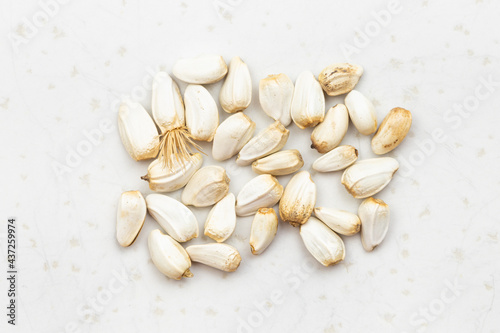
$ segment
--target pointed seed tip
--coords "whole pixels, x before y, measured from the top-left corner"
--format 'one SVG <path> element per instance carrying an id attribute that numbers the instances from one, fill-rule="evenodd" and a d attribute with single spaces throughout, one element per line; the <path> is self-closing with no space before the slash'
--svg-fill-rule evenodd
<path id="1" fill-rule="evenodd" d="M 189 268 L 183 273 L 183 277 L 190 278 L 194 276 L 192 272 L 191 272 Z"/>

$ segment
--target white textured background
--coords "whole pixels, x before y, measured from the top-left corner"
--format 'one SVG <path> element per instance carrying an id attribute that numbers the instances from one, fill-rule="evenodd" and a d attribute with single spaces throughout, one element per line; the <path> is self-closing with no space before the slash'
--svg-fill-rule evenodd
<path id="1" fill-rule="evenodd" d="M 483 82 L 500 82 L 500 2 L 492 0 L 403 1 L 381 27 L 372 14 L 390 8 L 390 1 L 251 1 L 247 0 L 193 1 L 70 1 L 57 5 L 43 23 L 43 2 L 2 0 L 0 7 L 0 55 L 1 211 L 2 271 L 5 266 L 5 223 L 8 215 L 18 218 L 19 291 L 17 328 L 7 327 L 3 309 L 0 326 L 10 332 L 292 332 L 500 332 L 500 257 L 499 228 L 500 182 L 499 119 L 500 85 Z M 245 112 L 256 121 L 258 130 L 271 123 L 258 106 L 257 82 L 268 74 L 284 72 L 294 80 L 303 69 L 317 74 L 329 63 L 349 60 L 366 68 L 358 89 L 375 102 L 380 121 L 392 107 L 401 106 L 413 111 L 413 128 L 404 143 L 390 155 L 399 159 L 402 167 L 388 188 L 377 196 L 391 205 L 392 222 L 385 242 L 371 254 L 361 248 L 359 236 L 345 237 L 347 255 L 342 265 L 326 268 L 314 261 L 303 245 L 297 230 L 281 222 L 275 241 L 262 256 L 251 256 L 248 243 L 251 218 L 239 218 L 236 233 L 227 241 L 239 249 L 244 260 L 236 273 L 228 274 L 195 264 L 192 269 L 196 277 L 178 282 L 164 278 L 148 259 L 147 234 L 158 225 L 149 217 L 134 246 L 125 249 L 118 246 L 114 236 L 116 203 L 122 191 L 136 189 L 149 194 L 147 184 L 139 179 L 149 162 L 134 162 L 123 149 L 116 128 L 116 105 L 122 96 L 130 96 L 150 108 L 150 78 L 159 67 L 169 72 L 177 59 L 202 53 L 220 53 L 227 61 L 239 54 L 250 68 L 254 86 L 253 103 Z M 352 198 L 340 184 L 340 174 L 312 175 L 320 187 L 318 204 L 356 212 L 359 201 Z M 306 160 L 305 170 L 319 154 L 309 148 L 310 130 L 300 131 L 293 123 L 286 148 L 299 148 Z M 235 194 L 253 175 L 250 169 L 237 168 L 233 160 L 223 163 L 231 178 L 231 189 Z M 86 142 L 85 132 L 98 130 L 100 123 L 110 121 L 114 127 L 83 156 L 74 154 Z M 361 158 L 372 157 L 368 138 L 357 134 L 352 127 L 343 142 L 358 147 Z M 201 227 L 209 209 L 194 209 Z M 7 303 L 5 278 L 0 282 L 2 307 Z M 72 164 L 61 175 L 54 167 L 68 164 Z M 327 98 L 328 108 L 343 98 Z M 216 97 L 221 83 L 208 88 Z M 209 242 L 204 235 L 191 243 Z M 284 186 L 289 177 L 279 177 Z M 361 43 L 367 28 L 370 35 Z"/>

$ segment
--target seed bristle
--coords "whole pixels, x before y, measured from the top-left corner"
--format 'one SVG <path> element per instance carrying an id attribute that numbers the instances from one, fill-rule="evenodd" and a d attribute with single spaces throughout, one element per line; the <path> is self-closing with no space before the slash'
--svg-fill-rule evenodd
<path id="1" fill-rule="evenodd" d="M 172 170 L 174 159 L 183 165 L 190 160 L 194 150 L 204 153 L 199 145 L 193 141 L 191 133 L 190 134 L 185 126 L 166 131 L 160 135 L 159 158 L 163 167 Z"/>

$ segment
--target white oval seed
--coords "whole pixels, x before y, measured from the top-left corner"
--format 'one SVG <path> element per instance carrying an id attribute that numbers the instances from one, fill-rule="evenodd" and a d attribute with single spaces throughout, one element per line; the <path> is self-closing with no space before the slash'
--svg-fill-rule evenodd
<path id="1" fill-rule="evenodd" d="M 361 221 L 361 238 L 363 247 L 367 251 L 371 251 L 381 243 L 387 234 L 390 218 L 390 213 L 389 206 L 384 201 L 370 197 L 362 202 L 358 210 L 358 214 Z"/>
<path id="2" fill-rule="evenodd" d="M 377 120 L 374 106 L 365 96 L 356 90 L 352 90 L 345 98 L 345 104 L 348 110 L 350 118 L 356 128 L 361 134 L 365 135 L 369 135 L 373 133 L 377 130 Z"/>
<path id="3" fill-rule="evenodd" d="M 143 227 L 147 212 L 145 199 L 139 191 L 128 191 L 123 193 L 122 193 L 120 198 L 117 211 L 116 232 L 116 236 L 118 241 L 121 246 L 126 247 L 130 246 L 135 240 Z"/>
<path id="4" fill-rule="evenodd" d="M 320 123 L 313 131 L 311 135 L 312 146 L 311 147 L 315 149 L 320 153 L 326 153 L 337 147 L 343 139 L 348 129 L 349 119 L 347 108 L 342 104 L 337 104 L 328 111 L 323 122 Z"/>
<path id="5" fill-rule="evenodd" d="M 276 234 L 278 227 L 278 218 L 273 208 L 260 208 L 256 214 L 253 220 L 251 228 L 250 239 L 250 245 L 252 254 L 257 255 L 262 253 L 270 244 L 273 240 Z"/>

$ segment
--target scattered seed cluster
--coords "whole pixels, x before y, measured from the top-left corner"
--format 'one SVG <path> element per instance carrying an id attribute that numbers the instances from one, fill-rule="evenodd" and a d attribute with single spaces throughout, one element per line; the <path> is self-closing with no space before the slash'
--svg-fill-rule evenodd
<path id="1" fill-rule="evenodd" d="M 193 276 L 190 270 L 192 260 L 230 273 L 238 268 L 242 258 L 236 248 L 224 243 L 235 230 L 237 216 L 254 216 L 250 237 L 251 252 L 255 255 L 261 254 L 274 239 L 278 226 L 278 216 L 272 207 L 279 202 L 279 214 L 282 220 L 300 228 L 300 234 L 307 249 L 324 266 L 334 265 L 345 258 L 345 250 L 341 235 L 348 236 L 361 232 L 362 245 L 366 251 L 371 251 L 384 240 L 389 224 L 389 206 L 381 200 L 371 197 L 386 187 L 399 167 L 398 161 L 388 156 L 358 161 L 358 151 L 354 146 L 340 145 L 351 122 L 362 135 L 370 135 L 376 132 L 371 141 L 372 151 L 378 155 L 390 152 L 400 144 L 410 129 L 412 119 L 410 111 L 397 107 L 389 112 L 377 130 L 377 119 L 374 106 L 363 94 L 354 89 L 363 73 L 363 68 L 354 64 L 338 63 L 327 66 L 319 75 L 319 82 L 310 71 L 301 72 L 294 83 L 286 74 L 271 75 L 261 80 L 259 86 L 259 101 L 262 108 L 275 122 L 254 136 L 255 124 L 243 111 L 252 103 L 252 81 L 247 65 L 238 57 L 234 57 L 227 67 L 223 57 L 216 55 L 205 55 L 194 58 L 180 60 L 174 65 L 173 73 L 178 79 L 189 83 L 183 98 L 175 81 L 166 72 L 160 72 L 154 77 L 152 95 L 152 116 L 139 104 L 126 99 L 121 104 L 118 117 L 119 132 L 124 146 L 134 160 L 154 159 L 143 179 L 149 182 L 150 189 L 156 192 L 171 192 L 183 188 L 181 202 L 162 194 L 150 194 L 145 199 L 139 191 L 123 192 L 120 198 L 117 215 L 117 241 L 126 248 L 134 242 L 143 226 L 147 212 L 158 222 L 164 232 L 156 229 L 148 236 L 148 245 L 153 264 L 167 277 L 174 279 Z M 315 127 L 311 135 L 312 147 L 323 155 L 313 163 L 313 169 L 319 172 L 332 172 L 344 170 L 341 181 L 353 198 L 367 198 L 359 205 L 358 214 L 326 207 L 316 207 L 316 185 L 307 171 L 299 171 L 304 164 L 299 150 L 282 150 L 289 137 L 288 127 L 292 121 L 300 128 Z M 251 165 L 257 176 L 248 182 L 235 197 L 229 190 L 229 177 L 221 166 L 202 166 L 203 158 L 195 141 L 213 142 L 213 159 L 223 161 L 237 155 L 236 163 L 241 166 Z M 204 234 L 217 242 L 184 247 L 179 244 L 199 236 L 199 224 L 188 206 L 211 207 L 204 226 Z M 233 114 L 219 125 L 219 111 L 215 100 L 203 85 L 217 82 L 225 77 L 218 100 L 224 111 Z M 325 115 L 325 91 L 330 97 L 346 94 L 345 103 L 332 106 Z M 275 177 L 295 173 L 284 189 Z"/>

